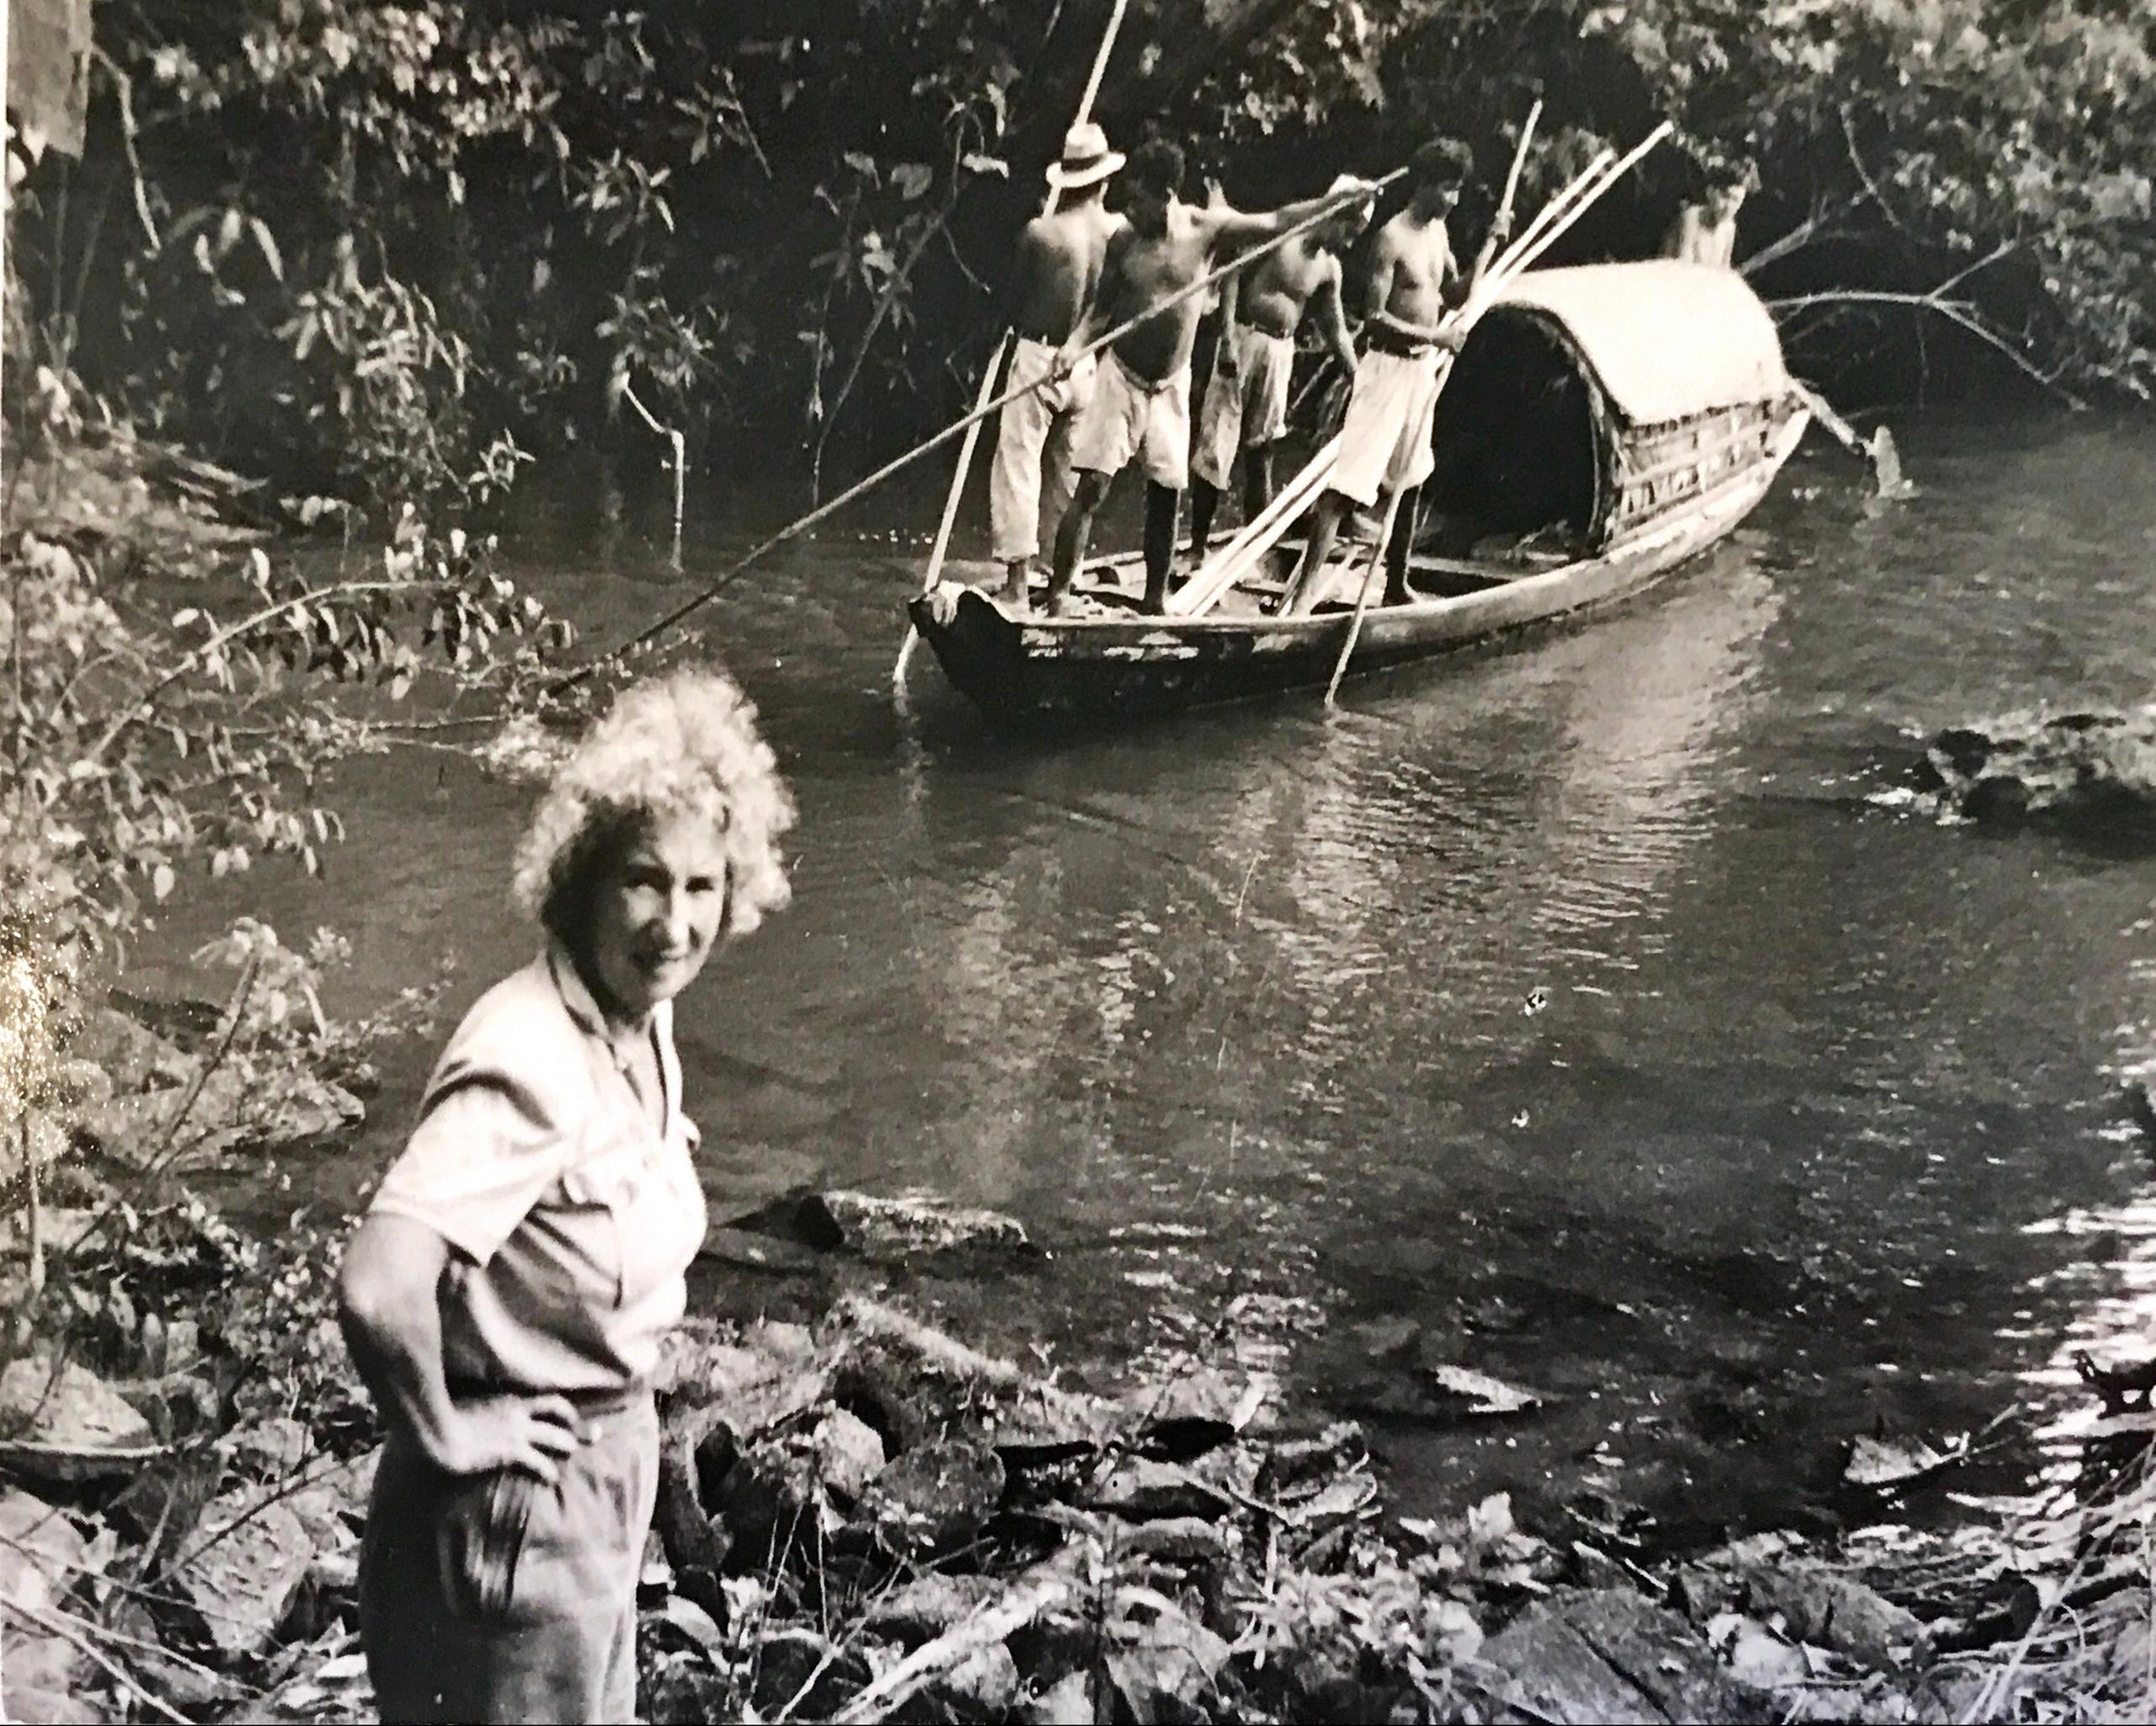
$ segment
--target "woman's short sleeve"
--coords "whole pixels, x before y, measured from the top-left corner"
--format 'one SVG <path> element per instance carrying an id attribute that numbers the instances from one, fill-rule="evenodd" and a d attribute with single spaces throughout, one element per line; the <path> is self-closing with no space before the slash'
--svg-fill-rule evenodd
<path id="1" fill-rule="evenodd" d="M 478 1264 L 488 1263 L 561 1173 L 565 1164 L 564 1136 L 551 1110 L 536 1092 L 499 1072 L 467 1072 L 431 1093 L 406 1148 L 387 1173 L 369 1208 L 375 1214 L 403 1217 L 428 1226 Z"/>

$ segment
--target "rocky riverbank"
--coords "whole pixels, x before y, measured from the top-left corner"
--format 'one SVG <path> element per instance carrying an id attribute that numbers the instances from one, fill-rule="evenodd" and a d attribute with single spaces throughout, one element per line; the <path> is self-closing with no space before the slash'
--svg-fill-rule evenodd
<path id="1" fill-rule="evenodd" d="M 2132 1717 L 2146 1697 L 2149 1578 L 2140 1542 L 2149 1503 L 2133 1389 L 2102 1381 L 2115 1411 L 2084 1508 L 2045 1529 L 1919 1534 L 1884 1520 L 1831 1549 L 1769 1531 L 1705 1552 L 1654 1552 L 1620 1519 L 1577 1512 L 1563 1526 L 1523 1527 L 1502 1495 L 1434 1520 L 1392 1515 L 1362 1430 L 1299 1413 L 1269 1376 L 1193 1354 L 1114 1398 L 983 1354 L 857 1286 L 805 1322 L 691 1320 L 669 1349 L 661 1390 L 665 1437 L 660 1499 L 640 1590 L 643 1710 L 652 1721 L 798 1718 L 1149 1722 L 1303 1718 L 1492 1721 L 2089 1718 Z M 48 1218 L 67 1312 L 0 1374 L 0 1527 L 8 1638 L 0 1702 L 14 1720 L 366 1720 L 372 1709 L 355 1636 L 355 1554 L 376 1442 L 328 1321 L 319 1241 L 246 1242 L 198 1204 L 181 1202 L 83 1238 L 86 1212 Z M 1011 1221 L 917 1202 L 826 1194 L 718 1241 L 721 1249 L 852 1258 L 896 1243 L 1010 1250 L 1023 1236 Z M 1860 1456 L 1891 1516 L 1893 1491 L 1953 1459 L 1876 1446 Z"/>
<path id="2" fill-rule="evenodd" d="M 761 1272 L 771 1316 L 692 1319 L 668 1350 L 661 1494 L 640 1590 L 643 1708 L 652 1720 L 826 1718 L 958 1721 L 2057 1719 L 2142 1718 L 2150 1700 L 2147 1377 L 2089 1372 L 2105 1409 L 2080 1484 L 2043 1520 L 2008 1529 L 1971 1509 L 1958 1528 L 1911 1530 L 1898 1508 L 1911 1492 L 1935 1490 L 1969 1451 L 1859 1440 L 1845 1473 L 1876 1517 L 1832 1546 L 1769 1530 L 1708 1551 L 1672 1551 L 1616 1500 L 1519 1511 L 1502 1495 L 1428 1520 L 1393 1513 L 1367 1435 L 1286 1393 L 1238 1307 L 1112 1397 L 1064 1375 L 989 1356 L 889 1301 L 887 1274 L 985 1253 L 1007 1264 L 1034 1251 L 1019 1221 L 917 1195 L 808 1191 L 714 1229 L 707 1251 L 728 1280 Z M 175 1184 L 244 1158 L 253 1170 L 348 1142 L 367 1090 L 357 1034 L 237 1011 L 221 1012 L 114 999 L 72 1039 L 74 1108 L 38 1224 L 43 1287 L 20 1222 L 0 1226 L 0 1280 L 15 1322 L 0 1369 L 0 1716 L 16 1720 L 360 1721 L 373 1711 L 356 1638 L 356 1552 L 379 1437 L 334 1324 L 329 1280 L 341 1220 L 249 1237 Z M 1463 1419 L 1534 1419 L 1535 1397 L 1428 1353 L 1408 1328 L 1380 1350 L 1390 1381 Z M 248 976 L 304 981 L 260 930 L 248 938 Z"/>

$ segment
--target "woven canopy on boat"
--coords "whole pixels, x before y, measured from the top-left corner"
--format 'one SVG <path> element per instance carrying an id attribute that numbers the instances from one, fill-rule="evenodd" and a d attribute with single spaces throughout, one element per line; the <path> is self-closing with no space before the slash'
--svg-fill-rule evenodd
<path id="1" fill-rule="evenodd" d="M 1485 317 L 1511 308 L 1541 314 L 1560 323 L 1591 367 L 1613 408 L 1633 425 L 1650 425 L 1744 403 L 1780 399 L 1791 388 L 1772 317 L 1738 274 L 1729 270 L 1665 259 L 1529 271 L 1506 286 Z"/>

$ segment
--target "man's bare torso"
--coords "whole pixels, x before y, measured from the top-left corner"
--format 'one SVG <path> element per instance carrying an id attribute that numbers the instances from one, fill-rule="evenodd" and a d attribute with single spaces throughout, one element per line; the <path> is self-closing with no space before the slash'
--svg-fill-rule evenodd
<path id="1" fill-rule="evenodd" d="M 1382 310 L 1405 322 L 1434 326 L 1447 312 L 1442 289 L 1453 265 L 1446 224 L 1442 218 L 1419 224 L 1410 210 L 1399 212 L 1385 225 L 1377 241 L 1379 259 L 1392 264 L 1388 292 Z"/>
<path id="2" fill-rule="evenodd" d="M 1172 200 L 1166 206 L 1163 232 L 1152 236 L 1127 226 L 1112 242 L 1103 291 L 1105 315 L 1111 324 L 1118 324 L 1171 297 L 1200 279 L 1212 265 L 1213 239 L 1191 206 Z M 1142 323 L 1115 343 L 1113 351 L 1132 373 L 1149 382 L 1165 382 L 1189 363 L 1203 306 L 1199 296 L 1187 296 Z"/>
<path id="3" fill-rule="evenodd" d="M 1067 342 L 1098 292 L 1110 239 L 1125 223 L 1098 200 L 1036 218 L 1027 228 L 1023 242 L 1027 263 L 1025 286 L 1015 326 L 1020 336 L 1059 346 Z"/>
<path id="4" fill-rule="evenodd" d="M 1338 265 L 1332 255 L 1305 235 L 1287 242 L 1252 265 L 1240 284 L 1239 320 L 1275 337 L 1293 337 L 1311 297 L 1337 276 Z"/>

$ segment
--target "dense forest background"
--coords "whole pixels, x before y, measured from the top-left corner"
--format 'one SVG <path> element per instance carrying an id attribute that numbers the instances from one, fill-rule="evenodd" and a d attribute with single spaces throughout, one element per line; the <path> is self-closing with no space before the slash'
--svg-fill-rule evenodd
<path id="1" fill-rule="evenodd" d="M 613 435 L 635 406 L 787 479 L 840 480 L 950 418 L 964 403 L 990 346 L 990 296 L 1082 87 L 1111 0 L 657 0 L 635 9 L 584 1 L 99 0 L 79 155 L 47 149 L 18 192 L 9 253 L 12 380 L 72 378 L 150 430 L 248 471 L 374 502 L 499 478 L 529 454 Z M 1599 141 L 1632 142 L 1665 115 L 1684 129 L 1551 259 L 1649 253 L 1707 157 L 1753 158 L 1764 179 L 1741 223 L 1739 255 L 1780 313 L 1795 363 L 1865 406 L 2001 379 L 2079 398 L 2145 398 L 2156 379 L 2156 238 L 2147 163 L 2156 159 L 2156 3 L 2133 0 L 1131 0 L 1097 112 L 1119 147 L 1164 131 L 1248 206 L 1311 192 L 1338 170 L 1382 171 L 1434 130 L 1467 139 L 1481 170 L 1462 216 L 1473 244 L 1530 101 L 1546 103 L 1525 196 L 1553 190 Z"/>

